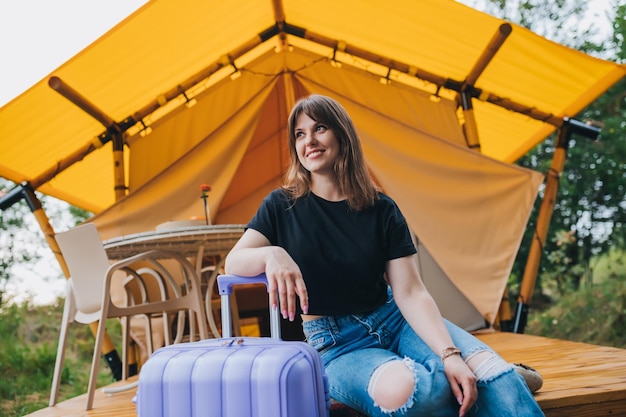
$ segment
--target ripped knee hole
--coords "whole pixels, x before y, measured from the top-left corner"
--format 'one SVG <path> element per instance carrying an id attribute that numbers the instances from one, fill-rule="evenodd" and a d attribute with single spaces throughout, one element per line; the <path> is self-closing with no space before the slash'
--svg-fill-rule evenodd
<path id="1" fill-rule="evenodd" d="M 378 407 L 385 412 L 392 412 L 407 406 L 407 404 L 412 397 L 416 383 L 412 359 L 406 358 L 403 360 L 394 360 L 384 363 L 375 370 L 370 379 L 368 386 L 368 393 Z"/>

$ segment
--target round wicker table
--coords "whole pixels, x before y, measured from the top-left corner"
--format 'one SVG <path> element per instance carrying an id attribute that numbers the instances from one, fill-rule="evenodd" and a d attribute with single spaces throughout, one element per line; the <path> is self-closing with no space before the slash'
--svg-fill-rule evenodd
<path id="1" fill-rule="evenodd" d="M 137 233 L 112 238 L 103 242 L 108 257 L 112 260 L 123 259 L 144 252 L 155 249 L 169 250 L 183 255 L 191 259 L 195 259 L 195 266 L 198 277 L 202 278 L 208 273 L 206 284 L 207 292 L 205 298 L 206 310 L 209 327 L 216 337 L 221 337 L 213 315 L 212 298 L 211 290 L 218 275 L 222 269 L 225 257 L 244 232 L 245 225 L 239 224 L 199 225 L 190 225 L 186 222 L 173 221 L 159 225 L 156 230 Z"/>

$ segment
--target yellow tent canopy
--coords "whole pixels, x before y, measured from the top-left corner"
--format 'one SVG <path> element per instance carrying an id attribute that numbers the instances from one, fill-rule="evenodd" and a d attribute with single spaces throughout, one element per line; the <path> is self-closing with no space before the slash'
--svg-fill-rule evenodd
<path id="1" fill-rule="evenodd" d="M 104 238 L 148 230 L 165 221 L 203 215 L 199 186 L 206 182 L 213 187 L 209 200 L 213 223 L 247 223 L 264 195 L 279 184 L 285 161 L 286 116 L 297 97 L 317 92 L 337 98 L 355 119 L 372 173 L 383 189 L 398 202 L 435 270 L 440 268 L 481 317 L 492 323 L 543 175 L 511 164 L 625 75 L 626 67 L 591 57 L 546 40 L 525 29 L 487 15 L 450 0 L 380 1 L 208 0 L 152 0 L 35 86 L 0 109 L 1 176 L 19 183 L 25 180 L 39 190 L 97 214 L 94 220 Z M 123 138 L 124 147 L 118 145 L 114 164 L 111 138 Z"/>

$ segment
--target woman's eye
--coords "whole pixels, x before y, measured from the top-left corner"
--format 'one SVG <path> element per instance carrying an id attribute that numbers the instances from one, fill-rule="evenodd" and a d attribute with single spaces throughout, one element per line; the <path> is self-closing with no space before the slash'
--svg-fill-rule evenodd
<path id="1" fill-rule="evenodd" d="M 295 137 L 298 138 L 302 136 L 303 134 L 303 132 L 297 131 L 299 132 L 295 132 Z"/>
<path id="2" fill-rule="evenodd" d="M 323 132 L 327 130 L 327 127 L 322 125 L 318 125 L 316 128 L 316 131 L 319 132 Z"/>

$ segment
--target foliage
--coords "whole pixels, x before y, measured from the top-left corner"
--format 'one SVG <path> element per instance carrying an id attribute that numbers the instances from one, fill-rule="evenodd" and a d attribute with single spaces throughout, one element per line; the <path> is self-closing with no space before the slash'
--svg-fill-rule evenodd
<path id="1" fill-rule="evenodd" d="M 22 199 L 4 210 L 0 210 L 0 249 L 0 308 L 6 301 L 6 287 L 15 273 L 14 267 L 18 265 L 31 270 L 38 260 L 43 258 L 49 248 L 40 227 L 26 202 Z M 87 219 L 91 214 L 84 210 L 72 206 L 48 196 L 35 192 L 36 197 L 40 202 L 54 229 L 61 227 L 71 227 Z M 0 197 L 17 185 L 10 181 L 0 178 Z"/>
<path id="2" fill-rule="evenodd" d="M 597 34 L 597 28 L 580 28 L 580 18 L 587 9 L 588 3 L 575 1 L 561 0 L 484 0 L 483 10 L 489 13 L 527 28 L 540 35 L 570 47 L 588 52 L 602 48 L 588 41 Z"/>
<path id="3" fill-rule="evenodd" d="M 611 45 L 608 47 L 615 51 L 616 61 L 618 62 L 625 63 L 626 61 L 626 1 L 622 0 L 614 0 L 613 4 L 615 9 L 615 16 L 612 22 L 613 35 L 609 41 Z"/>
<path id="4" fill-rule="evenodd" d="M 615 276 L 599 284 L 589 286 L 563 296 L 557 304 L 543 312 L 536 312 L 530 315 L 526 331 L 531 334 L 566 340 L 626 348 L 626 334 L 623 330 L 626 326 L 626 270 L 619 276 Z"/>
<path id="5" fill-rule="evenodd" d="M 12 274 L 12 267 L 17 264 L 26 264 L 38 259 L 41 255 L 39 249 L 43 244 L 43 236 L 39 235 L 34 235 L 25 231 L 25 217 L 29 215 L 29 209 L 25 201 L 21 201 L 8 209 L 0 212 L 0 228 L 3 232 L 0 236 L 0 308 L 3 304 L 5 291 Z M 0 196 L 4 195 L 9 189 L 12 189 L 15 184 L 0 178 Z"/>
<path id="6" fill-rule="evenodd" d="M 55 304 L 43 306 L 34 306 L 29 303 L 18 304 L 8 303 L 7 307 L 0 309 L 0 369 L 0 416 L 12 417 L 25 415 L 47 406 L 56 355 L 59 328 L 61 321 L 63 303 L 60 298 Z M 82 394 L 86 392 L 94 342 L 89 326 L 78 324 L 70 326 L 70 330 L 61 384 L 60 401 Z M 113 320 L 107 323 L 107 329 L 115 344 L 119 346 L 120 322 Z M 98 379 L 99 386 L 114 382 L 110 372 L 102 363 Z"/>

